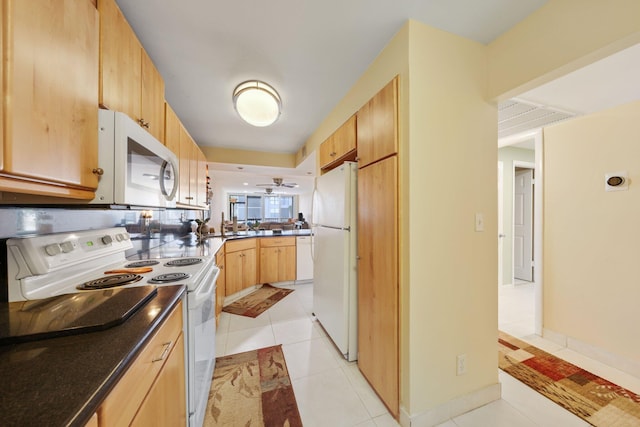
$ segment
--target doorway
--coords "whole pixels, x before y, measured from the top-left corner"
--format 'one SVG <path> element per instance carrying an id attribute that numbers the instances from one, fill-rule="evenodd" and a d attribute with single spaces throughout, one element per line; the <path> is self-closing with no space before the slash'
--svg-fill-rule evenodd
<path id="1" fill-rule="evenodd" d="M 534 267 L 533 252 L 533 208 L 534 202 L 533 198 L 534 186 L 534 164 L 525 163 L 525 162 L 514 161 L 513 166 L 513 206 L 512 229 L 513 233 L 512 242 L 512 284 L 518 284 L 522 282 L 533 282 L 533 271 Z"/>
<path id="2" fill-rule="evenodd" d="M 540 172 L 542 167 L 542 132 L 540 131 L 499 141 L 498 177 L 504 177 L 498 181 L 498 234 L 499 322 L 502 328 L 507 322 L 513 327 L 512 334 L 523 336 L 542 333 L 542 177 Z"/>

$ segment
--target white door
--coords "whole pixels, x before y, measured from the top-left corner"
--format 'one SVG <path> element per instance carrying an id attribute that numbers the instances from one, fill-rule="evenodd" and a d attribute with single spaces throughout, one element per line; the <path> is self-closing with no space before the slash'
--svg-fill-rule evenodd
<path id="1" fill-rule="evenodd" d="M 513 250 L 514 278 L 531 282 L 533 279 L 532 258 L 533 252 L 533 226 L 532 219 L 533 169 L 517 169 L 514 174 L 514 225 Z"/>

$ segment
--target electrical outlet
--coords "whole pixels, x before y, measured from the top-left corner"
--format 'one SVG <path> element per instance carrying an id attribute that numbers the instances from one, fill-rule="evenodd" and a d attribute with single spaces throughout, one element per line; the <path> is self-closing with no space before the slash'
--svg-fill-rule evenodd
<path id="1" fill-rule="evenodd" d="M 462 354 L 457 356 L 456 361 L 456 375 L 460 376 L 466 374 L 466 354 Z"/>

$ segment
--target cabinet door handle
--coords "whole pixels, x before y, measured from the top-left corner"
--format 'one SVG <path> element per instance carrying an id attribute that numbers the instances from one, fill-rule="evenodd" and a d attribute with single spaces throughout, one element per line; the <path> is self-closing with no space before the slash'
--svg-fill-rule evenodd
<path id="1" fill-rule="evenodd" d="M 151 361 L 154 362 L 161 361 L 165 359 L 171 347 L 172 343 L 172 341 L 170 341 L 162 344 L 164 348 L 160 356 L 156 358 L 155 358 Z"/>
<path id="2" fill-rule="evenodd" d="M 147 129 L 149 128 L 149 122 L 144 122 L 146 121 L 142 118 L 141 117 L 138 121 L 139 125 Z"/>
<path id="3" fill-rule="evenodd" d="M 99 168 L 94 168 L 92 171 L 92 173 L 96 175 L 101 176 L 104 174 L 104 170 L 103 169 L 98 167 Z"/>

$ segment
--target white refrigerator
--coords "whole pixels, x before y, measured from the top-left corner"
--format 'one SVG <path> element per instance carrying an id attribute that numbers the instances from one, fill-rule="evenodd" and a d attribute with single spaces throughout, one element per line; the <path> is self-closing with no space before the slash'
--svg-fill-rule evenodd
<path id="1" fill-rule="evenodd" d="M 345 162 L 340 166 L 317 178 L 313 201 L 313 259 L 314 263 L 313 308 L 315 316 L 334 343 L 347 360 L 352 361 L 357 360 L 357 270 L 356 255 L 357 247 L 356 218 L 357 164 L 353 162 Z"/>

